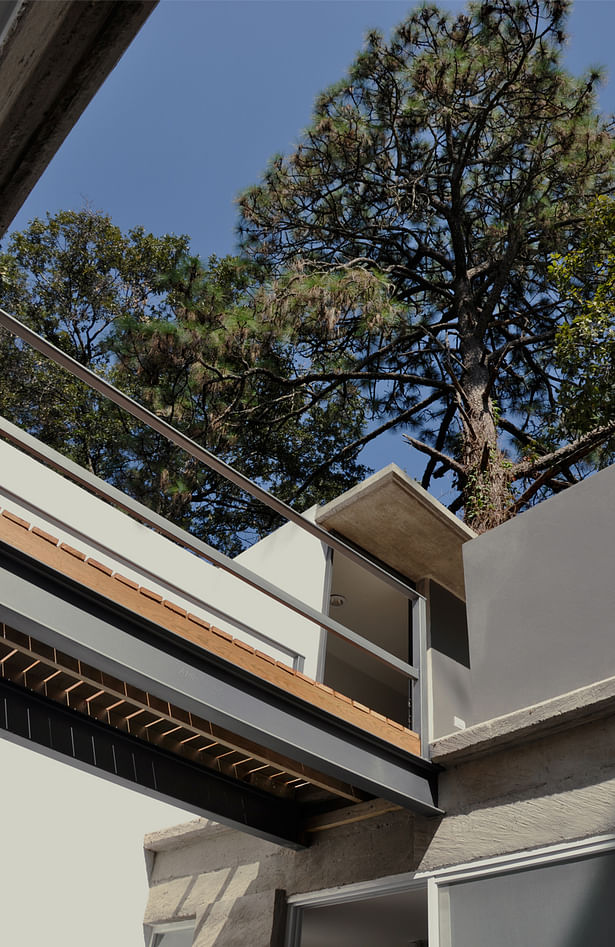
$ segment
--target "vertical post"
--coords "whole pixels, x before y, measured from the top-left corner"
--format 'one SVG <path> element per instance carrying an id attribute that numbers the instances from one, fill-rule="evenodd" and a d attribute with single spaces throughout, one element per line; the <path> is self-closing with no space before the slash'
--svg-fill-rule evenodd
<path id="1" fill-rule="evenodd" d="M 296 904 L 287 904 L 285 941 L 284 942 L 285 947 L 300 947 L 301 933 L 302 907 Z"/>
<path id="2" fill-rule="evenodd" d="M 323 586 L 323 596 L 321 608 L 322 613 L 326 615 L 330 615 L 330 599 L 332 587 L 332 578 L 333 570 L 334 552 L 330 547 L 325 547 L 325 570 Z M 317 682 L 324 683 L 326 668 L 326 656 L 328 640 L 328 633 L 326 629 L 322 627 L 319 630 L 319 640 L 317 658 L 317 664 L 315 678 Z"/>
<path id="3" fill-rule="evenodd" d="M 412 682 L 412 729 L 420 736 L 421 754 L 424 758 L 428 758 L 429 748 L 429 706 L 427 660 L 427 603 L 423 595 L 419 595 L 412 603 L 412 662 L 419 671 L 419 679 Z"/>
<path id="4" fill-rule="evenodd" d="M 288 908 L 287 909 L 286 889 L 275 889 L 272 930 L 269 947 L 284 947 L 287 943 L 286 936 Z"/>
<path id="5" fill-rule="evenodd" d="M 450 947 L 450 934 L 448 889 L 445 885 L 440 889 L 435 878 L 430 876 L 427 881 L 428 909 L 428 926 L 430 947 Z M 441 925 L 441 914 L 444 923 Z"/>

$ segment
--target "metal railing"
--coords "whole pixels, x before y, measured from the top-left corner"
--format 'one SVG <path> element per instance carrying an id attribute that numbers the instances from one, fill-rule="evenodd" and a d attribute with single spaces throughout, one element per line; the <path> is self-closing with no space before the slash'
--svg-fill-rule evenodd
<path id="1" fill-rule="evenodd" d="M 143 423 L 287 520 L 379 578 L 412 601 L 412 636 L 414 665 L 405 662 L 325 614 L 313 608 L 128 496 L 4 419 L 0 417 L 0 435 L 97 495 L 133 516 L 143 523 L 313 623 L 364 652 L 411 680 L 412 729 L 420 735 L 424 754 L 426 749 L 426 688 L 422 685 L 419 668 L 425 669 L 426 639 L 426 605 L 424 597 L 409 585 L 357 550 L 312 522 L 209 451 L 204 448 L 46 340 L 0 308 L 0 325 Z"/>

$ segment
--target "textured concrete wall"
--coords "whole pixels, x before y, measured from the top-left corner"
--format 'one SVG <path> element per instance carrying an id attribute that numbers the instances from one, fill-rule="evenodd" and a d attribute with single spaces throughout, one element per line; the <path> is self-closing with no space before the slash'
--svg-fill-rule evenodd
<path id="1" fill-rule="evenodd" d="M 441 804 L 448 814 L 441 821 L 423 819 L 403 810 L 320 834 L 310 849 L 295 853 L 230 830 L 209 827 L 163 842 L 177 847 L 155 853 L 146 922 L 153 923 L 189 916 L 196 917 L 195 945 L 202 947 L 269 947 L 275 889 L 284 889 L 290 895 L 413 871 L 430 871 L 455 864 L 598 835 L 615 831 L 615 763 L 611 749 L 615 740 L 615 718 L 611 717 L 574 727 L 522 745 L 498 751 L 450 768 L 441 775 Z"/>
<path id="2" fill-rule="evenodd" d="M 150 925 L 193 915 L 196 919 L 195 945 L 199 947 L 268 947 L 271 935 L 275 890 L 281 888 L 291 894 L 369 879 L 389 874 L 410 871 L 415 863 L 413 819 L 408 813 L 400 811 L 384 817 L 322 833 L 308 850 L 296 853 L 232 830 L 216 827 L 168 851 L 157 852 L 150 880 L 151 889 L 145 920 Z"/>
<path id="3" fill-rule="evenodd" d="M 615 763 L 612 752 L 615 735 L 615 717 L 609 717 L 566 730 L 454 766 L 441 775 L 439 802 L 447 814 L 426 846 L 420 865 L 420 870 L 430 870 L 449 865 L 615 832 Z"/>
<path id="4" fill-rule="evenodd" d="M 30 0 L 22 3 L 1 37 L 0 64 L 0 87 L 2 94 L 0 113 L 0 237 L 5 232 L 31 190 L 62 143 L 155 6 L 156 2 L 83 3 L 78 0 L 50 3 L 41 3 Z M 8 22 L 3 11 L 1 27 L 6 27 Z"/>
<path id="5" fill-rule="evenodd" d="M 615 545 L 615 466 L 605 470 L 501 526 L 463 545 L 470 646 L 470 681 L 463 665 L 449 685 L 459 688 L 459 715 L 471 725 L 615 675 L 615 650 L 613 646 L 613 617 L 615 613 L 615 586 L 613 568 Z"/>

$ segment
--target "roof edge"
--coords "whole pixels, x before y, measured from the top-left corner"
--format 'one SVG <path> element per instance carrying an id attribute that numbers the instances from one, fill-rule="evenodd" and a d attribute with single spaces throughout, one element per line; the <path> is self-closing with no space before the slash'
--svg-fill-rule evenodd
<path id="1" fill-rule="evenodd" d="M 316 523 L 326 526 L 326 520 L 349 506 L 362 501 L 364 496 L 366 502 L 371 494 L 388 482 L 393 482 L 416 500 L 432 515 L 455 533 L 463 542 L 476 538 L 478 534 L 454 515 L 441 503 L 396 464 L 391 463 L 325 505 L 319 508 L 316 514 Z"/>

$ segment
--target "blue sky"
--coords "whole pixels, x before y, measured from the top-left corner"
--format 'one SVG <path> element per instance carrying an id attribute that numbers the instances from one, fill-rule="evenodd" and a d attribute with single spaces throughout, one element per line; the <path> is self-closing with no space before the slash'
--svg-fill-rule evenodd
<path id="1" fill-rule="evenodd" d="M 22 229 L 34 216 L 87 204 L 110 215 L 124 229 L 141 224 L 154 233 L 188 233 L 195 251 L 204 256 L 234 252 L 236 215 L 233 201 L 240 190 L 256 181 L 273 152 L 288 150 L 308 123 L 314 98 L 323 87 L 341 78 L 360 46 L 366 30 L 375 26 L 388 33 L 413 6 L 409 3 L 391 0 L 163 0 L 69 136 L 16 218 L 12 229 Z M 614 75 L 601 94 L 602 109 L 615 112 L 615 0 L 581 0 L 575 4 L 569 24 L 570 42 L 565 65 L 576 74 L 599 63 Z M 399 435 L 393 434 L 369 450 L 365 462 L 377 467 L 394 460 L 415 475 L 419 468 Z M 441 5 L 460 10 L 464 4 L 448 2 Z"/>

